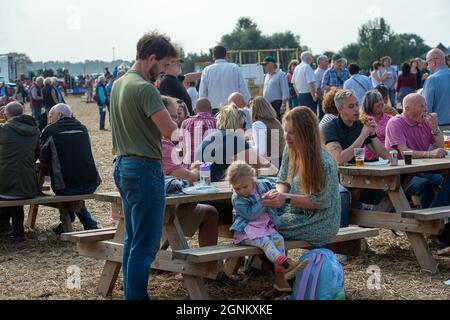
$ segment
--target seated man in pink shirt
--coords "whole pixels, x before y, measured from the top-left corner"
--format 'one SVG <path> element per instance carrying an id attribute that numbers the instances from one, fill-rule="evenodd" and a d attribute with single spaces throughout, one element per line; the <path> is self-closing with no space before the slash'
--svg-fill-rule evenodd
<path id="1" fill-rule="evenodd" d="M 211 115 L 212 109 L 210 101 L 206 98 L 202 98 L 197 101 L 195 108 L 196 115 L 185 120 L 183 122 L 179 131 L 179 143 L 183 150 L 184 154 L 183 162 L 189 164 L 193 163 L 195 151 L 199 145 L 203 143 L 203 138 L 207 136 L 208 131 L 216 129 L 216 119 Z"/>
<path id="2" fill-rule="evenodd" d="M 198 225 L 199 235 L 199 247 L 217 245 L 219 215 L 217 209 L 211 205 L 197 204 L 186 204 L 184 209 L 179 212 L 187 212 L 183 216 L 179 217 L 184 233 L 188 236 L 194 236 Z M 172 176 L 193 183 L 199 180 L 199 164 L 186 165 L 179 159 L 174 145 L 171 140 L 162 137 L 162 165 L 165 176 Z M 175 122 L 177 115 L 177 104 L 175 99 L 166 96 L 162 96 L 163 102 L 172 118 Z"/>
<path id="3" fill-rule="evenodd" d="M 405 150 L 409 150 L 413 151 L 413 158 L 417 159 L 422 158 L 445 158 L 446 152 L 443 148 L 444 141 L 443 136 L 438 127 L 438 119 L 435 113 L 429 114 L 425 100 L 420 94 L 413 93 L 406 96 L 403 101 L 404 113 L 390 119 L 386 127 L 386 134 L 385 147 L 388 149 L 394 149 L 398 150 L 401 159 Z M 405 189 L 406 196 L 417 195 L 420 197 L 421 208 L 437 207 L 449 205 L 450 201 L 450 182 L 446 182 L 435 196 L 434 188 L 438 187 L 442 184 L 443 178 L 440 174 L 423 173 L 414 177 Z"/>

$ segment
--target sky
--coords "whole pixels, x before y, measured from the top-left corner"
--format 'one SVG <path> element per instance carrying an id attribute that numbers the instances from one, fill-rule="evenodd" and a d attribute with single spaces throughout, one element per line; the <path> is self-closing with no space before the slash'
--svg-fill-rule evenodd
<path id="1" fill-rule="evenodd" d="M 425 1 L 409 0 L 323 0 L 319 1 L 287 0 L 280 1 L 264 0 L 232 0 L 222 1 L 190 0 L 130 0 L 126 1 L 112 0 L 42 0 L 38 1 L 20 0 L 8 1 L 0 0 L 0 53 L 15 52 L 25 53 L 34 61 L 48 61 L 53 60 L 77 62 L 86 59 L 112 61 L 113 55 L 117 59 L 132 60 L 135 56 L 135 48 L 138 40 L 144 33 L 155 29 L 168 35 L 175 42 L 181 45 L 186 52 L 206 52 L 220 41 L 221 36 L 232 31 L 239 17 L 248 16 L 258 25 L 263 34 L 288 31 L 300 36 L 301 44 L 309 46 L 315 55 L 328 50 L 337 51 L 347 44 L 357 40 L 358 28 L 370 19 L 384 17 L 395 33 L 414 33 L 422 37 L 429 46 L 436 46 L 440 41 L 446 46 L 450 46 L 450 0 L 429 0 Z"/>

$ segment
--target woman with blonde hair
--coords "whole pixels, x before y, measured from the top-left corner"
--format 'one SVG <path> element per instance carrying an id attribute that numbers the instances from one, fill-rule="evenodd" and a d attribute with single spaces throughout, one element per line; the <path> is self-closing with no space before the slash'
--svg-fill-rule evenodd
<path id="1" fill-rule="evenodd" d="M 287 146 L 277 180 L 276 190 L 269 191 L 265 196 L 264 205 L 273 208 L 282 208 L 283 213 L 280 217 L 282 221 L 279 232 L 287 240 L 304 240 L 315 246 L 321 246 L 327 243 L 339 231 L 341 206 L 337 168 L 334 160 L 323 145 L 316 116 L 308 107 L 299 107 L 287 113 L 283 121 L 284 133 Z"/>
<path id="2" fill-rule="evenodd" d="M 277 116 L 276 112 L 267 99 L 261 96 L 260 96 L 251 101 L 250 106 L 252 117 L 252 134 L 257 154 L 263 156 L 267 159 L 275 163 L 276 166 L 279 167 L 285 146 L 282 124 L 277 120 Z"/>
<path id="3" fill-rule="evenodd" d="M 197 149 L 195 154 L 194 161 L 211 162 L 211 181 L 220 181 L 224 179 L 226 171 L 231 163 L 236 160 L 242 160 L 249 164 L 256 169 L 261 168 L 269 168 L 269 173 L 275 174 L 279 171 L 270 162 L 256 153 L 247 142 L 244 135 L 245 123 L 246 116 L 244 111 L 238 108 L 233 104 L 229 104 L 221 109 L 217 116 L 217 122 L 216 126 L 217 130 L 205 137 L 202 143 Z"/>

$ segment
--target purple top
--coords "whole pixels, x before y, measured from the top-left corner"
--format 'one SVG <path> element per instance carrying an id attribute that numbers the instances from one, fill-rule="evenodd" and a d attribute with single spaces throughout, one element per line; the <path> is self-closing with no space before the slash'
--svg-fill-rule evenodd
<path id="1" fill-rule="evenodd" d="M 381 143 L 385 143 L 386 132 L 386 128 L 388 121 L 393 117 L 385 113 L 383 113 L 381 117 L 378 118 L 374 117 L 377 126 L 376 127 L 376 132 L 377 136 Z M 379 158 L 368 148 L 366 148 L 365 155 L 365 159 L 369 161 L 373 160 L 377 160 Z"/>
<path id="2" fill-rule="evenodd" d="M 263 237 L 272 235 L 276 232 L 268 214 L 264 212 L 256 219 L 248 223 L 244 230 L 244 233 L 238 232 L 234 232 L 234 243 L 237 244 L 245 240 L 252 240 Z M 251 194 L 255 196 L 257 201 L 261 200 L 259 195 L 256 189 L 256 184 L 253 189 Z"/>
<path id="3" fill-rule="evenodd" d="M 408 149 L 419 151 L 425 151 L 429 150 L 430 145 L 434 144 L 435 138 L 430 131 L 432 131 L 428 124 L 424 122 L 418 124 L 414 124 L 407 119 L 402 113 L 390 119 L 386 127 L 386 135 L 385 146 L 387 150 L 397 149 L 396 146 L 401 145 L 406 145 Z M 401 153 L 398 158 L 402 158 Z"/>

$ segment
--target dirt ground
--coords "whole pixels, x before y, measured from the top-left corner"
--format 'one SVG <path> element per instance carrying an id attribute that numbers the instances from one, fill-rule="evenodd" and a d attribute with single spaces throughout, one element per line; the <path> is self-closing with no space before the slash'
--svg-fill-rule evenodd
<path id="1" fill-rule="evenodd" d="M 103 299 L 95 293 L 104 262 L 93 259 L 81 257 L 76 254 L 74 244 L 60 241 L 50 229 L 58 223 L 59 215 L 55 208 L 40 208 L 35 230 L 26 230 L 27 242 L 12 245 L 6 237 L 0 238 L 0 299 Z M 416 299 L 450 299 L 450 287 L 443 283 L 450 278 L 450 257 L 440 257 L 436 255 L 437 248 L 431 244 L 433 253 L 440 265 L 438 274 L 432 275 L 421 271 L 411 250 L 406 237 L 402 232 L 398 238 L 391 231 L 383 230 L 378 237 L 368 240 L 370 248 L 376 251 L 376 255 L 359 257 L 344 262 L 345 280 L 347 299 L 353 300 Z M 79 98 L 69 98 L 65 99 L 73 108 L 75 116 L 89 128 L 94 157 L 103 182 L 97 191 L 105 192 L 114 190 L 112 174 L 113 166 L 111 131 L 98 131 L 98 113 L 96 104 L 86 104 Z M 209 296 L 214 299 L 262 299 L 264 293 L 271 289 L 272 281 L 270 277 L 247 277 L 238 287 L 229 287 L 223 284 L 209 284 Z M 166 274 L 151 277 L 149 285 L 150 294 L 156 299 L 189 299 L 180 275 Z M 111 227 L 115 224 L 110 217 L 109 205 L 89 200 L 86 205 L 95 219 L 104 227 Z M 69 289 L 66 283 L 69 276 L 68 270 L 72 265 L 80 268 L 81 282 L 80 289 Z M 370 266 L 377 266 L 380 270 L 380 290 L 368 285 L 372 275 Z M 123 299 L 120 275 L 111 299 Z M 74 226 L 75 230 L 83 230 L 77 219 Z M 299 251 L 289 253 L 294 257 Z"/>

